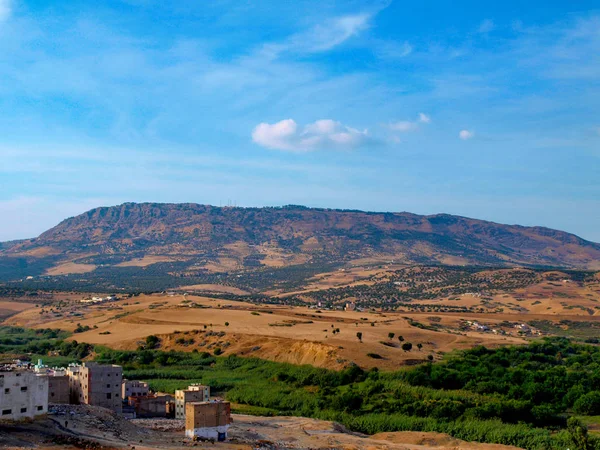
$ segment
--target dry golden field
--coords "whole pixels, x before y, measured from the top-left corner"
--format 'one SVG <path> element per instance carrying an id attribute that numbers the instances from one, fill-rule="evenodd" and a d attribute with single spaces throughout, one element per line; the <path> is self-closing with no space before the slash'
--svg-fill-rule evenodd
<path id="1" fill-rule="evenodd" d="M 160 335 L 164 349 L 212 351 L 219 347 L 226 354 L 233 353 L 295 363 L 307 363 L 322 367 L 342 368 L 352 361 L 363 367 L 376 367 L 391 369 L 425 360 L 430 355 L 437 360 L 442 353 L 481 344 L 491 346 L 524 343 L 524 338 L 514 335 L 505 336 L 471 331 L 457 331 L 462 319 L 483 320 L 491 326 L 507 319 L 516 320 L 514 316 L 502 314 L 482 318 L 453 314 L 386 313 L 347 311 L 318 311 L 304 307 L 264 306 L 189 295 L 185 296 L 145 295 L 108 304 L 88 306 L 73 298 L 67 307 L 54 310 L 31 307 L 8 319 L 6 324 L 32 327 L 57 328 L 74 331 L 78 325 L 91 327 L 90 331 L 74 334 L 71 339 L 123 349 L 135 349 L 149 335 Z M 428 325 L 433 323 L 431 317 L 441 328 L 439 332 L 410 326 L 409 319 Z M 412 351 L 402 351 L 398 335 L 414 345 Z M 381 359 L 369 358 L 368 353 L 379 354 Z M 362 343 L 357 337 L 358 332 L 362 333 Z M 394 333 L 394 338 L 390 339 L 389 333 Z M 420 350 L 415 346 L 422 343 Z M 182 338 L 187 342 L 178 343 Z"/>
<path id="2" fill-rule="evenodd" d="M 78 293 L 57 293 L 37 305 L 31 301 L 0 302 L 0 317 L 7 317 L 5 324 L 30 327 L 57 328 L 74 331 L 79 327 L 90 327 L 87 331 L 75 333 L 70 339 L 122 349 L 137 349 L 150 334 L 160 336 L 162 349 L 193 350 L 252 356 L 273 360 L 332 368 L 342 368 L 353 362 L 365 368 L 376 367 L 390 370 L 432 359 L 439 359 L 444 353 L 477 345 L 496 346 L 524 343 L 529 339 L 556 332 L 568 336 L 572 330 L 600 329 L 600 277 L 590 278 L 586 282 L 568 281 L 565 274 L 558 272 L 546 272 L 535 275 L 534 281 L 525 286 L 481 295 L 474 293 L 414 300 L 416 308 L 404 306 L 392 312 L 374 308 L 353 311 L 318 309 L 314 302 L 307 306 L 270 305 L 220 299 L 212 296 L 248 294 L 244 289 L 222 284 L 204 284 L 185 287 L 187 293 L 141 295 L 101 304 L 81 303 L 83 295 Z M 270 292 L 280 302 L 290 296 L 308 296 L 317 291 L 372 285 L 392 278 L 402 266 L 390 264 L 376 267 L 356 267 L 317 275 L 308 280 L 303 289 L 292 292 Z M 517 269 L 503 269 L 474 275 L 483 279 L 512 276 Z M 418 269 L 412 274 L 427 283 L 428 269 Z M 540 324 L 540 329 L 532 327 L 525 333 L 518 327 L 524 323 Z M 402 349 L 404 342 L 414 346 L 409 352 Z M 431 283 L 434 294 L 438 285 Z M 351 302 L 355 298 L 349 297 L 342 300 Z"/>

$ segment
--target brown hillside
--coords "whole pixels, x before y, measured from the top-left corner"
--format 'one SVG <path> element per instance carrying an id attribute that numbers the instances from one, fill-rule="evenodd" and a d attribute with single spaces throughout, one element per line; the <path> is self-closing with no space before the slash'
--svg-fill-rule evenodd
<path id="1" fill-rule="evenodd" d="M 98 208 L 66 220 L 36 238 L 0 247 L 0 258 L 25 258 L 28 262 L 41 258 L 52 262 L 51 266 L 70 261 L 83 264 L 101 265 L 140 266 L 136 261 L 150 261 L 149 256 L 158 261 L 176 261 L 188 264 L 184 270 L 206 270 L 212 272 L 224 272 L 261 267 L 280 267 L 315 262 L 340 263 L 356 260 L 393 260 L 397 263 L 444 264 L 537 265 L 596 269 L 600 264 L 600 244 L 589 242 L 569 233 L 543 228 L 500 224 L 444 214 L 423 216 L 407 213 L 385 213 L 307 208 L 299 206 L 289 206 L 278 208 L 224 208 L 194 204 L 141 204 L 127 203 L 119 206 Z"/>

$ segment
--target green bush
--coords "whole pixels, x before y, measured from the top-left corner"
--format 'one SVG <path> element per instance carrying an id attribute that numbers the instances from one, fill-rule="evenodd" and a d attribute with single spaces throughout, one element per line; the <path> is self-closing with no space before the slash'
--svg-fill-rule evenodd
<path id="1" fill-rule="evenodd" d="M 574 402 L 573 409 L 577 414 L 588 415 L 600 415 L 600 391 L 592 391 L 582 396 Z"/>

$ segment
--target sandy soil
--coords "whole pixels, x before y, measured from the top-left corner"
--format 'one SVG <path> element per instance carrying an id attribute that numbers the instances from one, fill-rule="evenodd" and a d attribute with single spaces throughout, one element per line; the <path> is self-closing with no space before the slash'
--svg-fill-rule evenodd
<path id="1" fill-rule="evenodd" d="M 35 307 L 35 304 L 28 302 L 3 301 L 0 301 L 0 320 L 4 319 L 21 312 Z"/>
<path id="2" fill-rule="evenodd" d="M 51 268 L 46 271 L 46 275 L 54 276 L 70 274 L 79 274 L 88 273 L 94 271 L 98 266 L 91 264 L 79 264 L 72 262 L 66 262 Z"/>

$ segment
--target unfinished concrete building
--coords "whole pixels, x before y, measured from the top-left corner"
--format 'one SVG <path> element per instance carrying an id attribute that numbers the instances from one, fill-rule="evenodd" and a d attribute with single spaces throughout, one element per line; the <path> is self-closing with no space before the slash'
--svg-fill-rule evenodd
<path id="1" fill-rule="evenodd" d="M 228 431 L 231 421 L 231 410 L 229 402 L 192 402 L 186 404 L 186 437 L 191 438 L 195 438 L 212 439 L 220 441 L 226 440 Z"/>
<path id="2" fill-rule="evenodd" d="M 175 395 L 175 419 L 185 419 L 186 413 L 185 405 L 190 402 L 208 402 L 210 398 L 210 388 L 211 387 L 197 384 L 188 386 L 187 390 L 176 390 Z"/>
<path id="3" fill-rule="evenodd" d="M 48 378 L 43 375 L 38 375 L 33 372 L 24 370 L 16 370 L 12 371 L 0 371 L 0 420 L 10 420 L 31 419 L 36 416 L 46 414 L 48 410 Z"/>
<path id="4" fill-rule="evenodd" d="M 149 387 L 148 383 L 136 380 L 123 380 L 122 385 L 122 399 L 126 400 L 130 397 L 143 396 L 147 396 L 149 393 Z"/>
<path id="5" fill-rule="evenodd" d="M 134 408 L 135 416 L 139 418 L 164 417 L 167 417 L 169 403 L 173 401 L 173 396 L 169 395 L 148 395 L 146 396 L 132 396 L 128 397 L 128 404 Z"/>
<path id="6" fill-rule="evenodd" d="M 67 374 L 63 375 L 48 375 L 48 403 L 61 404 L 68 404 L 70 400 L 70 395 L 69 378 Z"/>
<path id="7" fill-rule="evenodd" d="M 110 409 L 118 413 L 122 413 L 122 399 L 121 395 L 122 385 L 122 367 L 117 365 L 102 365 L 91 362 L 86 362 L 81 365 L 72 365 L 68 367 L 67 372 L 69 379 L 70 403 L 77 404 L 88 404 L 94 406 L 98 406 Z"/>

